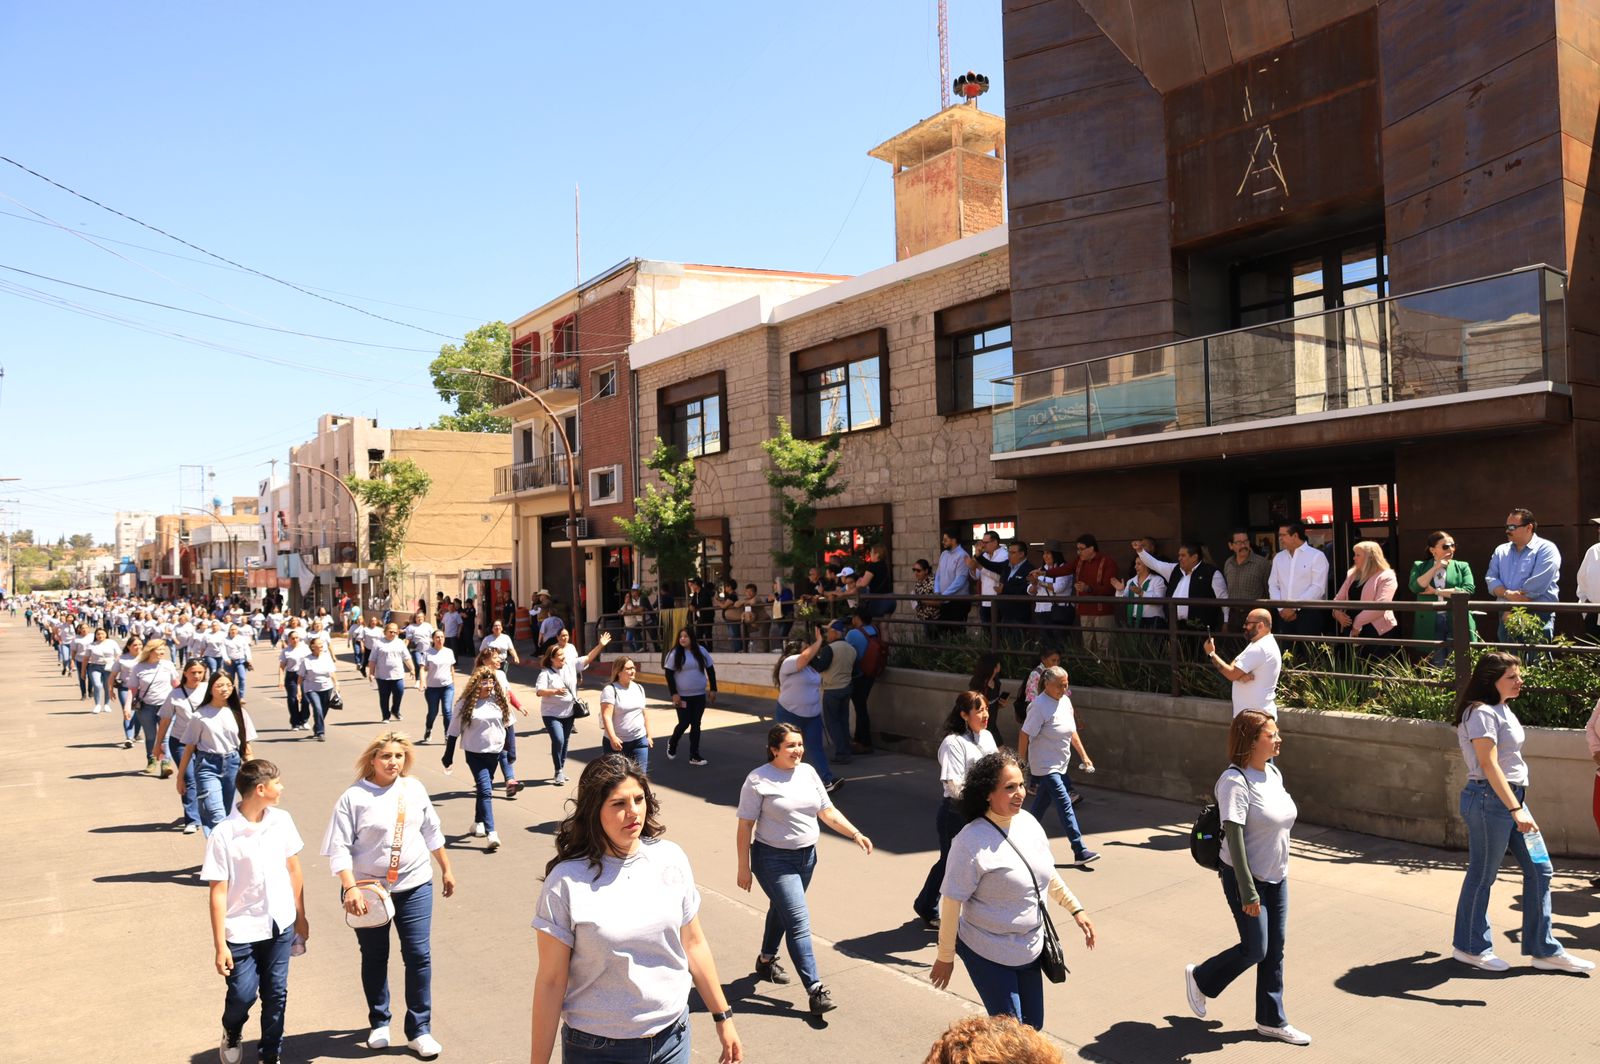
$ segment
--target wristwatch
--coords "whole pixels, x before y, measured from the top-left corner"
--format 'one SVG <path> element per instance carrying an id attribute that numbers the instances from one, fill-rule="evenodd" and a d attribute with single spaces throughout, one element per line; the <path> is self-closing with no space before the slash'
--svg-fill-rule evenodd
<path id="1" fill-rule="evenodd" d="M 710 1014 L 714 1022 L 720 1024 L 732 1018 L 734 1014 L 734 1010 L 730 1006 L 727 1010 L 720 1012 L 714 1012 Z"/>

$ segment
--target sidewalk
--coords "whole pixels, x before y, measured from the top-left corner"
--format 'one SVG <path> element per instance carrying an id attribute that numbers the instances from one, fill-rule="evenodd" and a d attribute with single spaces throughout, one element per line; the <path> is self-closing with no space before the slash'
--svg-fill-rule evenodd
<path id="1" fill-rule="evenodd" d="M 35 631 L 0 620 L 0 832 L 10 843 L 9 891 L 0 905 L 0 971 L 7 973 L 0 1036 L 6 1062 L 87 1061 L 111 1055 L 123 1062 L 214 1062 L 223 984 L 212 968 L 204 888 L 193 878 L 204 844 L 173 829 L 179 806 L 171 782 L 142 776 L 143 749 L 121 750 L 119 715 L 90 716 Z M 658 741 L 654 774 L 669 835 L 688 851 L 704 896 L 701 914 L 751 1062 L 920 1062 L 937 1033 L 977 1000 L 959 964 L 950 994 L 926 983 L 934 938 L 914 921 L 909 904 L 933 858 L 936 781 L 932 762 L 889 754 L 855 759 L 837 801 L 879 848 L 868 858 L 839 836 L 825 836 L 810 899 L 822 973 L 840 1009 L 813 1021 L 800 988 L 754 984 L 751 971 L 766 901 L 734 886 L 734 808 L 742 775 L 764 758 L 761 702 L 736 700 L 707 714 L 706 769 L 668 760 Z M 1600 1060 L 1600 980 L 1529 970 L 1516 952 L 1516 877 L 1503 875 L 1492 911 L 1499 951 L 1517 966 L 1504 976 L 1478 972 L 1448 960 L 1451 921 L 1464 855 L 1301 825 L 1295 833 L 1286 1002 L 1291 1020 L 1317 1039 L 1304 1055 L 1324 1062 Z M 1079 817 L 1103 860 L 1087 870 L 1062 869 L 1094 918 L 1101 944 L 1093 954 L 1068 937 L 1069 981 L 1046 991 L 1046 1028 L 1077 1058 L 1132 1064 L 1281 1061 L 1302 1052 L 1254 1035 L 1250 976 L 1211 1003 L 1210 1020 L 1194 1020 L 1183 1002 L 1182 967 L 1228 945 L 1233 933 L 1215 876 L 1188 860 L 1186 833 L 1194 808 L 1087 786 Z M 459 890 L 454 899 L 435 898 L 434 1029 L 450 1062 L 525 1061 L 536 946 L 528 923 L 568 789 L 544 786 L 550 764 L 536 715 L 522 722 L 518 773 L 534 784 L 516 800 L 495 802 L 504 849 L 490 856 L 469 836 L 472 802 L 465 768 L 443 774 L 439 743 L 421 748 L 417 774 L 440 804 Z M 291 967 L 287 1047 L 292 1060 L 415 1059 L 402 1049 L 368 1053 L 354 939 L 342 923 L 320 842 L 335 797 L 351 781 L 354 756 L 379 727 L 375 695 L 344 661 L 340 667 L 347 709 L 333 715 L 325 745 L 291 734 L 271 668 L 257 667 L 248 705 L 262 733 L 258 751 L 284 769 L 287 808 L 302 832 L 312 928 L 308 954 Z M 1600 870 L 1592 864 L 1559 867 L 1554 898 L 1558 936 L 1571 949 L 1600 955 L 1600 896 L 1586 882 Z M 701 1011 L 692 1019 L 696 1062 L 717 1059 L 712 1022 Z M 576 758 L 592 757 L 601 731 L 594 720 L 584 722 L 573 745 Z M 423 701 L 407 692 L 404 727 L 420 735 Z M 664 735 L 673 715 L 652 712 L 652 730 Z M 401 969 L 396 949 L 391 984 L 398 1003 Z M 1070 854 L 1051 816 L 1058 858 Z M 254 1061 L 255 1015 L 244 1060 Z"/>

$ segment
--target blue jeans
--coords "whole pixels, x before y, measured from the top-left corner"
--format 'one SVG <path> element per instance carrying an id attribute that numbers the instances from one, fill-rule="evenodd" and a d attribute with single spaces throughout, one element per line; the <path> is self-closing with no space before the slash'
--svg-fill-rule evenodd
<path id="1" fill-rule="evenodd" d="M 198 789 L 195 778 L 198 752 L 191 760 L 184 773 L 185 783 L 185 790 L 180 799 L 185 824 L 200 825 Z M 167 741 L 169 755 L 175 766 L 182 763 L 183 743 L 179 738 L 169 734 Z"/>
<path id="2" fill-rule="evenodd" d="M 946 797 L 941 800 L 936 817 L 936 828 L 939 845 L 939 857 L 927 875 L 924 884 L 913 904 L 914 912 L 926 919 L 938 916 L 940 893 L 952 840 L 965 825 L 957 800 Z"/>
<path id="3" fill-rule="evenodd" d="M 296 727 L 303 722 L 306 710 L 305 703 L 301 689 L 301 683 L 299 675 L 294 673 L 285 673 L 284 688 L 289 715 L 289 722 L 291 727 Z"/>
<path id="4" fill-rule="evenodd" d="M 106 667 L 98 664 L 91 664 L 86 667 L 94 706 L 98 708 L 108 704 L 107 684 L 106 682 L 108 671 Z"/>
<path id="5" fill-rule="evenodd" d="M 379 698 L 379 703 L 382 719 L 387 722 L 392 717 L 399 720 L 401 703 L 405 689 L 404 677 L 387 680 L 381 678 L 377 679 Z"/>
<path id="6" fill-rule="evenodd" d="M 783 849 L 754 841 L 751 850 L 751 868 L 753 876 L 769 899 L 769 903 L 760 950 L 762 957 L 775 957 L 781 940 L 787 938 L 789 954 L 804 988 L 809 992 L 820 982 L 812 945 L 808 911 L 805 895 L 816 865 L 815 846 L 808 846 L 797 849 Z"/>
<path id="7" fill-rule="evenodd" d="M 779 705 L 775 708 L 774 719 L 775 723 L 788 723 L 800 729 L 805 747 L 804 759 L 813 766 L 826 784 L 832 783 L 835 777 L 831 770 L 824 748 L 823 722 L 821 716 L 800 717 Z"/>
<path id="8" fill-rule="evenodd" d="M 642 736 L 635 739 L 622 741 L 620 753 L 634 761 L 642 772 L 648 775 L 650 755 L 650 744 L 648 739 Z M 606 745 L 610 752 L 609 741 Z"/>
<path id="9" fill-rule="evenodd" d="M 215 674 L 221 671 L 223 663 L 223 659 L 219 656 L 205 655 L 203 660 L 210 674 Z"/>
<path id="10" fill-rule="evenodd" d="M 236 777 L 240 766 L 240 753 L 235 751 L 225 755 L 197 750 L 191 757 L 198 799 L 201 827 L 207 838 L 215 826 L 228 816 L 234 806 Z"/>
<path id="11" fill-rule="evenodd" d="M 1276 884 L 1253 880 L 1260 902 L 1260 913 L 1253 917 L 1244 914 L 1234 870 L 1224 864 L 1219 873 L 1228 908 L 1235 921 L 1240 942 L 1196 966 L 1194 976 L 1196 984 L 1207 998 L 1218 996 L 1239 976 L 1253 966 L 1257 971 L 1255 1016 L 1258 1024 L 1276 1027 L 1284 1026 L 1288 1023 L 1283 1007 L 1283 969 L 1288 903 L 1288 879 Z"/>
<path id="12" fill-rule="evenodd" d="M 832 746 L 832 760 L 842 764 L 852 761 L 851 735 L 850 730 L 851 688 L 847 686 L 836 690 L 824 690 L 822 695 L 824 728 Z"/>
<path id="13" fill-rule="evenodd" d="M 258 1052 L 261 1057 L 278 1057 L 282 1049 L 287 992 L 287 982 L 294 932 L 292 927 L 275 932 L 274 937 L 251 943 L 226 943 L 233 959 L 232 973 L 227 977 L 227 989 L 222 1019 L 223 1030 L 235 1035 L 240 1035 L 258 994 L 262 1003 L 261 1034 Z"/>
<path id="14" fill-rule="evenodd" d="M 227 663 L 229 676 L 233 679 L 236 688 L 241 699 L 245 696 L 247 683 L 246 678 L 248 671 L 246 664 L 242 659 L 238 661 L 231 661 Z"/>
<path id="15" fill-rule="evenodd" d="M 464 750 L 466 763 L 473 777 L 475 786 L 474 821 L 483 824 L 488 831 L 495 831 L 492 803 L 494 771 L 500 762 L 500 752 L 478 753 Z"/>
<path id="16" fill-rule="evenodd" d="M 555 773 L 561 773 L 564 768 L 573 722 L 573 718 L 542 717 L 550 739 L 553 768 Z"/>
<path id="17" fill-rule="evenodd" d="M 962 960 L 986 1010 L 991 1015 L 1008 1015 L 1037 1030 L 1042 1028 L 1044 1018 L 1043 981 L 1038 961 L 1019 967 L 1001 965 L 980 956 L 958 938 L 956 952 Z"/>
<path id="18" fill-rule="evenodd" d="M 1053 801 L 1060 814 L 1075 857 L 1080 857 L 1088 851 L 1081 834 L 1069 796 L 1071 785 L 1070 777 L 1065 771 L 1033 777 L 1038 789 L 1029 812 L 1043 823 L 1043 815 Z"/>
<path id="19" fill-rule="evenodd" d="M 1459 807 L 1469 835 L 1469 859 L 1456 910 L 1453 939 L 1454 948 L 1478 955 L 1492 948 L 1492 935 L 1487 910 L 1491 891 L 1508 846 L 1523 872 L 1521 954 L 1537 957 L 1549 957 L 1564 951 L 1553 938 L 1550 890 L 1553 867 L 1548 860 L 1536 862 L 1528 852 L 1525 835 L 1516 829 L 1512 816 L 1487 781 L 1469 780 L 1460 794 Z M 1519 801 L 1525 801 L 1526 787 L 1514 784 L 1511 789 Z"/>
<path id="20" fill-rule="evenodd" d="M 453 718 L 454 688 L 452 683 L 439 687 L 424 687 L 424 694 L 427 707 L 425 725 L 425 732 L 432 732 L 437 716 L 442 712 L 445 728 L 447 732 Z"/>
<path id="21" fill-rule="evenodd" d="M 308 709 L 314 734 L 318 736 L 325 735 L 326 704 L 328 696 L 331 692 L 325 692 L 306 690 L 302 692 L 302 702 Z"/>
<path id="22" fill-rule="evenodd" d="M 431 953 L 430 940 L 433 903 L 432 880 L 419 887 L 390 894 L 395 913 L 389 926 L 355 929 L 361 956 L 361 980 L 369 1011 L 368 1027 L 389 1026 L 392 1017 L 387 976 L 391 944 L 390 928 L 398 935 L 405 969 L 404 988 L 406 1011 L 404 1031 L 408 1041 L 431 1029 Z"/>
<path id="23" fill-rule="evenodd" d="M 504 780 L 508 783 L 516 779 L 514 764 L 517 758 L 517 743 L 515 725 L 513 724 L 506 729 L 505 745 L 498 756 L 498 763 Z"/>
<path id="24" fill-rule="evenodd" d="M 125 739 L 130 742 L 139 736 L 141 727 L 137 713 L 132 713 L 123 720 Z M 117 687 L 116 692 L 119 704 L 124 712 L 128 711 L 130 706 L 131 692 L 125 687 Z"/>
<path id="25" fill-rule="evenodd" d="M 62 675 L 66 674 L 71 658 L 71 650 L 70 643 L 66 642 L 58 642 L 57 647 L 58 659 L 61 669 Z"/>
<path id="26" fill-rule="evenodd" d="M 566 1025 L 562 1025 L 561 1064 L 690 1064 L 690 1031 L 687 1013 L 654 1035 L 635 1039 L 615 1039 L 592 1035 Z"/>
<path id="27" fill-rule="evenodd" d="M 155 745 L 159 724 L 158 716 L 161 706 L 141 703 L 135 709 L 136 730 L 142 730 L 145 749 L 148 761 L 156 756 Z"/>

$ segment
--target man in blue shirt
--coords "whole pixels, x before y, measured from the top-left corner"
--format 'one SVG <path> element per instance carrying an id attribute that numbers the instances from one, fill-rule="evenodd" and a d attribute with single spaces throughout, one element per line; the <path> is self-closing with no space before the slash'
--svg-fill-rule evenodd
<path id="1" fill-rule="evenodd" d="M 954 532 L 947 530 L 941 536 L 941 550 L 934 577 L 934 593 L 940 597 L 968 595 L 970 587 L 970 575 L 967 560 L 969 556 Z M 960 630 L 952 626 L 966 621 L 970 610 L 970 603 L 963 601 L 945 601 L 940 603 L 939 621 L 943 623 L 939 631 L 944 636 L 958 634 Z"/>
<path id="2" fill-rule="evenodd" d="M 1511 511 L 1504 526 L 1508 542 L 1496 548 L 1491 558 L 1485 580 L 1489 592 L 1495 597 L 1511 604 L 1557 602 L 1561 559 L 1559 550 L 1554 543 L 1536 535 L 1537 524 L 1530 510 L 1519 508 Z M 1554 637 L 1554 613 L 1536 613 L 1544 623 L 1547 640 Z M 1499 616 L 1498 641 L 1509 642 L 1505 622 L 1509 610 Z"/>

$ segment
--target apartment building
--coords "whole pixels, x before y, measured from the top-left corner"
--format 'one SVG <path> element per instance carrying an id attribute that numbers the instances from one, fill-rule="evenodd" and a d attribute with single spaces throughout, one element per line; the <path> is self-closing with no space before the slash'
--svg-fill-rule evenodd
<path id="1" fill-rule="evenodd" d="M 154 516 L 152 537 L 139 545 L 136 552 L 137 575 L 139 594 L 166 599 L 179 598 L 208 593 L 210 589 L 192 543 L 193 534 L 202 527 L 255 525 L 256 517 L 253 513 L 222 513 L 195 509 L 187 512 Z"/>
<path id="2" fill-rule="evenodd" d="M 154 536 L 155 513 L 143 511 L 120 511 L 115 514 L 115 522 L 113 542 L 113 554 L 119 561 L 133 559 L 139 545 Z"/>

